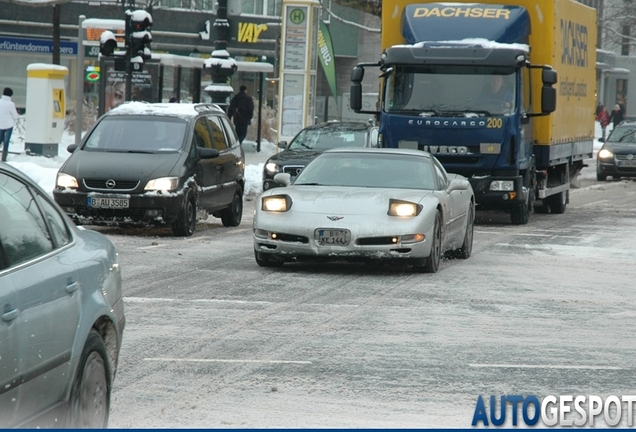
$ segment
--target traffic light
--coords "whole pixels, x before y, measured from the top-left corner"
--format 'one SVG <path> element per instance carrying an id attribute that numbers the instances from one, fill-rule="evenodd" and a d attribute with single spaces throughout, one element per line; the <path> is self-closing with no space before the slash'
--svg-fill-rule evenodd
<path id="1" fill-rule="evenodd" d="M 105 56 L 112 56 L 117 46 L 117 41 L 113 32 L 106 29 L 100 36 L 100 53 Z"/>
<path id="2" fill-rule="evenodd" d="M 130 57 L 130 61 L 133 65 L 135 69 L 139 69 L 141 65 L 147 60 L 151 59 L 152 54 L 150 48 L 152 36 L 149 30 L 153 23 L 151 14 L 143 10 L 136 10 L 131 12 L 127 10 L 127 42 L 129 49 Z"/>

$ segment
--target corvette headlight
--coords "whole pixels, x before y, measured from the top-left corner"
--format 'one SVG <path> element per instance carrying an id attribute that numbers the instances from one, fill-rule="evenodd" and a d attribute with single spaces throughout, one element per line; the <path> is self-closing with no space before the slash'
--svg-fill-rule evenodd
<path id="1" fill-rule="evenodd" d="M 262 197 L 262 204 L 261 208 L 265 211 L 276 212 L 286 212 L 291 208 L 292 202 L 290 197 L 286 195 L 274 195 L 270 196 Z"/>
<path id="2" fill-rule="evenodd" d="M 388 215 L 392 216 L 407 217 L 413 217 L 419 215 L 422 209 L 422 205 L 406 201 L 390 199 L 389 206 Z"/>
<path id="3" fill-rule="evenodd" d="M 78 187 L 78 183 L 76 178 L 70 175 L 63 173 L 58 173 L 57 176 L 56 182 L 56 186 L 59 188 L 73 188 L 77 189 Z"/>
<path id="4" fill-rule="evenodd" d="M 271 174 L 277 173 L 278 171 L 278 166 L 276 163 L 272 162 L 268 162 L 265 166 L 266 171 L 270 173 Z"/>
<path id="5" fill-rule="evenodd" d="M 613 157 L 613 153 L 610 151 L 606 149 L 601 149 L 598 154 L 598 158 L 603 159 L 609 158 Z"/>
<path id="6" fill-rule="evenodd" d="M 507 181 L 492 181 L 490 184 L 490 190 L 493 191 L 513 191 L 514 189 L 514 182 L 509 180 L 505 180 Z"/>
<path id="7" fill-rule="evenodd" d="M 164 178 L 159 178 L 151 180 L 148 182 L 144 189 L 148 191 L 154 191 L 158 190 L 167 191 L 171 191 L 175 190 L 178 186 L 179 181 L 178 177 L 162 177 Z"/>

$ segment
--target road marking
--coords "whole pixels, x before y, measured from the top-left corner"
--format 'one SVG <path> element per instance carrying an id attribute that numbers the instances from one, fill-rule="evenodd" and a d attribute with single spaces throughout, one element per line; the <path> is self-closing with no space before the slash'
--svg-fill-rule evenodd
<path id="1" fill-rule="evenodd" d="M 248 363 L 271 364 L 312 364 L 312 361 L 303 361 L 281 360 L 257 360 L 235 359 L 191 359 L 169 358 L 144 358 L 143 361 L 170 362 L 181 362 L 204 363 Z"/>
<path id="2" fill-rule="evenodd" d="M 624 368 L 619 367 L 607 366 L 603 366 L 569 365 L 548 365 L 512 364 L 469 364 L 470 367 L 483 368 L 512 368 L 535 369 L 570 369 L 593 370 L 623 370 Z"/>
<path id="3" fill-rule="evenodd" d="M 228 300 L 218 299 L 193 299 L 189 300 L 183 299 L 159 298 L 126 297 L 124 297 L 124 302 L 135 303 L 165 302 L 182 302 L 205 303 L 224 303 L 247 304 L 274 304 L 273 302 L 261 301 Z"/>

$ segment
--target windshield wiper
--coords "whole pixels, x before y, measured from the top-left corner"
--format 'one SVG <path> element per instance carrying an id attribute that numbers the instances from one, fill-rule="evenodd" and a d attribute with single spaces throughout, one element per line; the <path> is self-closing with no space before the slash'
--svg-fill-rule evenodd
<path id="1" fill-rule="evenodd" d="M 323 184 L 317 183 L 294 183 L 294 185 L 304 185 L 319 186 L 323 186 Z"/>

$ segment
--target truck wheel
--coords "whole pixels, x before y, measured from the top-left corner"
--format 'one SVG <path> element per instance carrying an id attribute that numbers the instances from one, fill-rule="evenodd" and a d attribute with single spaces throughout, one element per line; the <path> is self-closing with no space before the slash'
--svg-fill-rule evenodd
<path id="1" fill-rule="evenodd" d="M 234 227 L 239 225 L 242 219 L 243 203 L 242 190 L 240 186 L 237 187 L 235 194 L 231 203 L 229 207 L 225 209 L 221 212 L 221 216 L 222 222 L 225 227 Z"/>
<path id="2" fill-rule="evenodd" d="M 532 186 L 532 180 L 530 179 L 528 173 L 524 182 L 524 186 L 528 189 L 528 193 L 525 202 L 518 204 L 513 205 L 510 212 L 511 220 L 512 224 L 517 225 L 526 225 L 529 221 L 530 215 L 533 209 L 534 205 L 534 200 L 533 198 L 534 190 Z"/>
<path id="3" fill-rule="evenodd" d="M 560 214 L 564 213 L 566 208 L 567 202 L 569 195 L 569 191 L 563 191 L 563 192 L 553 195 L 547 198 L 547 202 L 550 209 L 551 213 L 556 214 Z"/>
<path id="4" fill-rule="evenodd" d="M 517 225 L 524 225 L 528 223 L 530 214 L 530 208 L 528 204 L 529 198 L 524 203 L 520 204 L 515 204 L 512 208 L 510 213 L 511 219 L 512 224 Z"/>
<path id="5" fill-rule="evenodd" d="M 175 236 L 190 236 L 194 233 L 196 226 L 197 211 L 196 206 L 196 200 L 193 193 L 191 191 L 187 191 L 183 207 L 179 215 L 172 225 L 172 231 Z"/>

